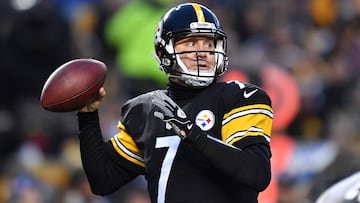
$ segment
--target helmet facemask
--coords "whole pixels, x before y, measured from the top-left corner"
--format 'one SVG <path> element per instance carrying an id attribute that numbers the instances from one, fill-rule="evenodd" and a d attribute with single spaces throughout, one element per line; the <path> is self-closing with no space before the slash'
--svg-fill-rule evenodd
<path id="1" fill-rule="evenodd" d="M 227 69 L 228 59 L 226 52 L 226 33 L 224 33 L 215 15 L 205 7 L 201 6 L 201 10 L 203 14 L 204 19 L 193 16 L 194 10 L 194 3 L 189 3 L 173 9 L 168 12 L 161 20 L 155 33 L 155 46 L 156 52 L 155 56 L 159 63 L 160 69 L 172 78 L 176 78 L 177 81 L 180 81 L 184 84 L 195 88 L 208 86 L 214 82 L 216 77 L 220 75 Z M 191 37 L 207 37 L 214 41 L 214 49 L 183 51 L 175 50 L 175 43 L 180 39 L 188 38 Z M 212 55 L 215 61 L 213 67 L 206 70 L 201 58 L 204 54 Z M 191 57 L 197 65 L 195 69 L 193 64 L 188 68 L 182 58 L 187 54 L 196 54 Z"/>
<path id="2" fill-rule="evenodd" d="M 211 30 L 196 30 L 196 32 L 184 34 L 183 33 L 179 33 L 173 36 L 169 42 L 165 47 L 170 56 L 169 55 L 170 60 L 165 59 L 162 62 L 168 61 L 166 62 L 172 61 L 172 67 L 167 69 L 167 74 L 172 78 L 177 78 L 181 81 L 188 86 L 195 87 L 205 87 L 211 84 L 215 81 L 215 78 L 222 74 L 225 70 L 227 65 L 227 57 L 225 51 L 226 46 L 225 41 L 219 36 L 211 32 Z M 178 38 L 189 38 L 192 37 L 206 37 L 212 39 L 214 42 L 214 50 L 205 50 L 179 51 L 175 49 L 175 43 Z M 211 56 L 206 57 L 214 57 L 214 64 L 211 64 L 212 67 L 207 67 L 205 68 L 202 55 L 206 54 Z M 192 67 L 187 67 L 185 63 L 182 59 L 183 55 L 188 55 L 190 54 L 194 54 L 197 56 L 192 56 Z M 196 63 L 196 69 L 195 67 L 194 63 Z"/>
<path id="3" fill-rule="evenodd" d="M 223 53 L 216 50 L 216 49 L 211 51 L 207 50 L 200 50 L 180 52 L 175 52 L 176 66 L 175 69 L 174 74 L 170 74 L 170 77 L 174 77 L 178 78 L 183 81 L 186 85 L 194 87 L 204 87 L 209 85 L 214 82 L 217 75 L 217 71 L 222 64 L 222 57 L 224 57 Z M 191 67 L 187 67 L 182 59 L 182 55 L 186 55 L 187 54 L 191 54 L 195 55 L 190 63 L 192 63 Z M 206 54 L 211 56 L 206 57 L 214 57 L 214 64 L 207 64 L 208 62 L 202 56 Z"/>

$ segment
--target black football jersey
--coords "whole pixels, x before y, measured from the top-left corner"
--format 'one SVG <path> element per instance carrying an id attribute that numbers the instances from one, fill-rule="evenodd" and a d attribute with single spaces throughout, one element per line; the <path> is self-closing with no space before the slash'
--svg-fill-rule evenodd
<path id="1" fill-rule="evenodd" d="M 122 160 L 123 167 L 134 170 L 141 174 L 145 174 L 148 184 L 148 189 L 152 202 L 163 203 L 186 202 L 216 202 L 220 203 L 233 202 L 242 202 L 246 203 L 257 202 L 258 191 L 236 181 L 228 174 L 219 169 L 216 162 L 211 161 L 190 144 L 182 140 L 172 130 L 170 126 L 154 116 L 157 107 L 152 103 L 153 91 L 134 98 L 125 103 L 122 110 L 122 115 L 118 125 L 119 133 L 112 138 L 110 142 L 115 152 Z M 267 94 L 260 88 L 255 85 L 233 81 L 231 82 L 214 84 L 191 99 L 173 99 L 186 113 L 189 119 L 207 134 L 208 138 L 220 143 L 225 147 L 234 148 L 241 150 L 254 145 L 269 146 L 273 118 L 271 102 Z M 223 160 L 232 158 L 223 156 L 220 151 L 211 153 Z M 237 164 L 234 160 L 234 166 L 231 170 L 236 171 Z M 245 178 L 247 173 L 239 174 L 240 178 Z M 244 166 L 248 163 L 240 163 Z"/>

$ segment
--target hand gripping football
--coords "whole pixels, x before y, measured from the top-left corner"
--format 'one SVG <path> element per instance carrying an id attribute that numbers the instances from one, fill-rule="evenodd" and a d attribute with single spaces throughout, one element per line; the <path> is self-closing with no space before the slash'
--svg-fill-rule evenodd
<path id="1" fill-rule="evenodd" d="M 102 87 L 105 81 L 107 69 L 106 65 L 102 62 L 94 59 L 75 59 L 64 64 L 57 68 L 49 77 L 45 83 L 42 90 L 40 100 L 42 107 L 48 111 L 57 112 L 69 112 L 78 110 L 83 107 L 92 102 L 97 98 L 99 89 Z"/>

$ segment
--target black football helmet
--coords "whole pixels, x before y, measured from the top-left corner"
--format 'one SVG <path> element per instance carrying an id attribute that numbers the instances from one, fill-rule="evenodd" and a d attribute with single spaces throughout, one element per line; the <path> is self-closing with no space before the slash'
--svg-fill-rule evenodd
<path id="1" fill-rule="evenodd" d="M 157 59 L 161 70 L 171 77 L 176 77 L 183 81 L 187 85 L 193 87 L 204 87 L 209 85 L 214 82 L 216 77 L 220 75 L 226 70 L 228 65 L 227 46 L 227 35 L 223 30 L 218 19 L 214 13 L 203 5 L 192 3 L 184 3 L 170 9 L 161 19 L 156 30 L 154 39 L 155 51 L 155 56 Z M 213 38 L 215 43 L 215 50 L 211 54 L 215 55 L 216 64 L 212 71 L 203 71 L 198 67 L 197 71 L 189 70 L 180 59 L 179 54 L 175 49 L 175 39 L 179 39 L 193 36 L 205 36 Z"/>

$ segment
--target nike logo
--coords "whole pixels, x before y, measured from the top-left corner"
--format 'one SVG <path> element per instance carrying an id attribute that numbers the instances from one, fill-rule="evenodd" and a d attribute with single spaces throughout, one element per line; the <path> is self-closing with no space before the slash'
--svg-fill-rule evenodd
<path id="1" fill-rule="evenodd" d="M 258 91 L 258 89 L 256 89 L 250 92 L 243 91 L 245 92 L 243 94 L 244 98 L 248 98 Z"/>
<path id="2" fill-rule="evenodd" d="M 183 110 L 179 108 L 177 111 L 177 116 L 184 119 L 185 117 L 186 119 L 186 115 L 184 111 Z"/>
<path id="3" fill-rule="evenodd" d="M 191 123 L 189 124 L 187 124 L 188 131 L 189 130 L 192 128 L 193 124 Z"/>

